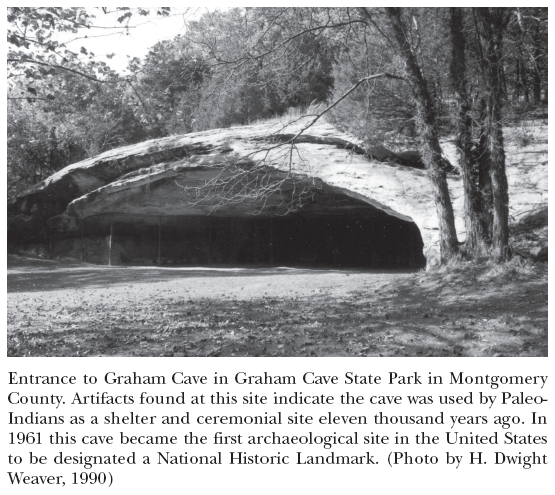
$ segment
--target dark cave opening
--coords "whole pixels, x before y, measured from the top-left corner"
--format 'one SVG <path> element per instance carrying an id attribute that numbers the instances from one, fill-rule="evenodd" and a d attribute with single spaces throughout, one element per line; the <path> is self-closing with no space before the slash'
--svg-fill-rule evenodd
<path id="1" fill-rule="evenodd" d="M 425 266 L 422 238 L 416 224 L 399 219 L 370 206 L 366 211 L 347 211 L 324 215 L 293 214 L 271 218 L 256 216 L 235 218 L 211 216 L 167 217 L 146 217 L 119 215 L 88 218 L 83 225 L 82 237 L 64 240 L 71 242 L 74 256 L 93 262 L 109 262 L 118 265 L 237 265 L 363 268 L 404 268 Z M 110 227 L 112 231 L 111 250 L 110 256 Z M 64 241 L 59 238 L 57 245 Z"/>

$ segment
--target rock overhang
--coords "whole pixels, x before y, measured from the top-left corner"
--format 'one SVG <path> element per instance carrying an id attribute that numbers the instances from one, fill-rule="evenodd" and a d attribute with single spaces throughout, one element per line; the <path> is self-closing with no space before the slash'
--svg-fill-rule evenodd
<path id="1" fill-rule="evenodd" d="M 40 204 L 44 217 L 50 218 L 62 215 L 75 218 L 76 222 L 85 217 L 110 212 L 110 205 L 115 213 L 122 212 L 151 214 L 178 215 L 200 214 L 231 215 L 256 213 L 260 205 L 249 204 L 248 198 L 244 201 L 246 207 L 238 206 L 241 201 L 232 201 L 214 211 L 214 206 L 206 203 L 199 210 L 195 201 L 184 200 L 185 189 L 191 190 L 210 180 L 231 161 L 249 163 L 255 163 L 262 159 L 276 170 L 276 180 L 282 180 L 283 168 L 290 167 L 289 174 L 293 179 L 291 184 L 314 189 L 318 198 L 341 195 L 355 199 L 351 206 L 356 208 L 370 199 L 373 206 L 405 219 L 410 218 L 375 200 L 333 186 L 315 175 L 332 162 L 348 168 L 358 161 L 367 165 L 372 162 L 362 154 L 362 149 L 350 136 L 340 133 L 328 124 L 317 125 L 310 129 L 311 134 L 300 135 L 293 143 L 295 151 L 293 159 L 286 163 L 289 143 L 306 120 L 301 119 L 295 125 L 283 125 L 274 123 L 198 133 L 154 140 L 109 151 L 98 156 L 67 167 L 21 195 L 11 209 L 29 213 L 35 204 Z M 375 154 L 391 160 L 392 153 L 378 149 Z M 272 198 L 266 209 L 269 215 L 275 207 L 276 199 Z M 325 212 L 329 213 L 330 207 L 319 201 L 318 206 Z M 141 192 L 148 198 L 140 206 L 138 198 Z"/>
<path id="2" fill-rule="evenodd" d="M 297 215 L 312 216 L 338 215 L 350 210 L 371 212 L 375 209 L 402 220 L 416 223 L 419 228 L 433 216 L 429 201 L 421 202 L 418 197 L 429 189 L 425 172 L 387 150 L 378 148 L 372 150 L 371 157 L 365 154 L 356 139 L 339 131 L 327 122 L 320 121 L 293 139 L 310 119 L 306 116 L 293 123 L 272 122 L 258 125 L 216 130 L 158 139 L 109 151 L 98 156 L 67 167 L 19 196 L 10 208 L 12 212 L 29 214 L 38 208 L 51 227 L 64 232 L 77 231 L 83 220 L 98 217 L 127 215 L 130 222 L 141 217 L 215 216 L 234 218 L 252 215 L 263 217 L 293 212 Z M 245 170 L 252 166 L 255 173 L 270 176 L 272 181 L 282 182 L 280 190 L 264 198 L 241 190 L 233 200 L 217 205 L 218 201 L 199 201 L 190 194 L 197 188 L 202 188 L 231 164 L 239 165 Z M 295 207 L 290 190 L 307 189 L 300 208 Z M 434 242 L 433 226 L 429 232 L 421 232 L 424 243 L 431 246 Z"/>
<path id="3" fill-rule="evenodd" d="M 232 202 L 217 210 L 185 197 L 184 187 L 192 190 L 234 160 L 244 166 L 256 162 L 264 155 L 268 165 L 274 169 L 276 181 L 289 172 L 310 182 L 316 192 L 315 201 L 306 201 L 304 213 L 331 215 L 333 207 L 358 208 L 372 207 L 397 218 L 416 223 L 424 241 L 424 251 L 429 263 L 439 260 L 439 231 L 432 191 L 425 170 L 410 166 L 403 160 L 412 154 L 398 155 L 378 149 L 370 156 L 361 152 L 360 143 L 326 122 L 319 121 L 293 142 L 289 142 L 307 122 L 308 117 L 291 124 L 275 122 L 236 128 L 214 130 L 153 140 L 116 149 L 65 168 L 19 196 L 9 208 L 11 212 L 26 215 L 39 211 L 40 216 L 63 228 L 77 229 L 81 219 L 110 215 L 128 215 L 128 219 L 144 216 L 209 215 L 233 217 L 255 214 L 264 215 L 256 204 L 248 205 L 248 201 Z M 507 149 L 509 182 L 511 189 L 511 214 L 517 216 L 523 211 L 547 202 L 547 186 L 543 189 L 522 184 L 519 162 L 523 160 L 522 152 L 512 153 L 511 148 Z M 449 174 L 448 181 L 455 212 L 456 226 L 460 241 L 464 241 L 463 195 L 459 176 Z M 534 170 L 542 184 L 547 182 L 547 172 L 537 166 Z M 456 163 L 456 154 L 449 143 L 444 146 L 451 162 Z M 325 201 L 335 197 L 331 209 Z M 285 151 L 294 152 L 290 163 Z M 266 214 L 275 214 L 270 207 Z M 511 160 L 515 161 L 515 167 L 510 167 Z"/>
<path id="4" fill-rule="evenodd" d="M 252 197 L 239 197 L 221 204 L 221 196 L 198 195 L 198 190 L 215 177 L 224 180 L 221 169 L 204 167 L 175 167 L 173 163 L 164 167 L 159 164 L 154 173 L 139 174 L 126 177 L 99 188 L 70 202 L 63 213 L 49 219 L 49 225 L 60 231 L 78 230 L 82 221 L 95 216 L 128 215 L 130 223 L 141 223 L 140 217 L 160 217 L 160 223 L 166 217 L 212 216 L 218 218 L 272 218 L 294 213 L 302 217 L 320 217 L 346 214 L 368 214 L 377 209 L 387 210 L 364 200 L 357 194 L 329 185 L 318 179 L 297 175 L 288 179 L 286 173 L 275 170 L 269 173 L 269 183 L 277 183 L 275 191 L 263 197 L 257 196 L 255 187 L 252 191 Z M 306 193 L 300 198 L 297 192 L 304 187 Z"/>

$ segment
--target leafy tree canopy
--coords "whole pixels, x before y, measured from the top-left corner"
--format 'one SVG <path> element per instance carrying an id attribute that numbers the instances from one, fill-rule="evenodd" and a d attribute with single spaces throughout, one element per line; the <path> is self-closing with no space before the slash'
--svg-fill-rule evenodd
<path id="1" fill-rule="evenodd" d="M 76 35 L 76 39 L 88 37 L 86 33 L 93 29 L 96 16 L 87 9 L 82 7 L 63 8 L 59 7 L 8 7 L 7 15 L 8 25 L 7 35 L 8 47 L 7 64 L 9 87 L 15 93 L 10 98 L 26 97 L 28 101 L 51 100 L 56 96 L 48 90 L 51 77 L 63 72 L 70 72 L 92 81 L 103 82 L 113 82 L 118 76 L 105 62 L 97 59 L 94 53 L 89 51 L 83 46 L 77 51 L 69 49 L 65 43 L 58 40 L 57 35 L 61 33 Z M 143 8 L 133 9 L 125 7 L 119 7 L 115 10 L 122 13 L 117 20 L 120 26 L 102 27 L 109 30 L 129 28 L 129 21 L 133 15 L 146 16 L 151 12 Z M 168 15 L 170 8 L 164 7 L 156 10 L 157 15 Z M 46 87 L 38 88 L 38 81 L 48 81 Z M 104 14 L 108 13 L 107 8 L 100 8 Z"/>

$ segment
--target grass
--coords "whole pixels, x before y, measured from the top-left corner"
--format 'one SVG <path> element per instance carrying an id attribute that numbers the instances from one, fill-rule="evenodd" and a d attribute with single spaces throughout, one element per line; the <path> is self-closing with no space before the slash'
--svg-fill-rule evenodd
<path id="1" fill-rule="evenodd" d="M 259 119 L 250 123 L 249 125 L 276 124 L 290 124 L 302 119 L 305 117 L 314 117 L 323 111 L 328 104 L 324 102 L 313 102 L 305 107 L 289 107 L 284 114 L 262 119 Z M 326 114 L 320 118 L 325 120 Z"/>
<path id="2" fill-rule="evenodd" d="M 519 127 L 513 128 L 508 136 L 509 142 L 513 143 L 516 147 L 521 148 L 528 146 L 532 144 L 536 143 L 537 138 L 536 133 L 534 128 L 528 128 L 523 125 Z"/>
<path id="3" fill-rule="evenodd" d="M 514 256 L 511 260 L 501 263 L 497 263 L 486 257 L 484 257 L 469 261 L 458 258 L 453 259 L 446 263 L 434 268 L 429 269 L 425 275 L 431 279 L 441 279 L 445 282 L 455 282 L 463 280 L 467 283 L 499 283 L 514 282 L 520 280 L 530 280 L 540 275 L 544 269 L 544 264 L 527 259 L 520 256 Z"/>

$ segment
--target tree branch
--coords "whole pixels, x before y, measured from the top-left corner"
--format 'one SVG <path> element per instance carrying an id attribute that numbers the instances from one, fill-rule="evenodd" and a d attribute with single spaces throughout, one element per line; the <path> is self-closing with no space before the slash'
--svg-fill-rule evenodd
<path id="1" fill-rule="evenodd" d="M 358 19 L 335 24 L 326 24 L 306 29 L 289 37 L 271 49 L 261 54 L 254 56 L 251 55 L 238 58 L 234 60 L 226 60 L 218 59 L 215 53 L 215 57 L 218 62 L 210 67 L 215 67 L 219 65 L 227 65 L 236 64 L 241 62 L 257 60 L 265 57 L 270 54 L 275 52 L 287 45 L 297 38 L 302 36 L 310 32 L 349 26 L 355 24 L 366 24 L 361 20 Z M 210 45 L 186 36 L 184 38 L 196 44 L 205 44 L 210 50 Z M 258 39 L 257 43 L 260 43 L 261 38 Z"/>
<path id="2" fill-rule="evenodd" d="M 184 186 L 175 181 L 188 197 L 189 204 L 197 206 L 202 205 L 209 206 L 212 212 L 225 205 L 231 205 L 246 202 L 259 206 L 258 214 L 262 212 L 271 196 L 277 193 L 281 198 L 281 202 L 276 208 L 276 212 L 284 208 L 281 214 L 286 214 L 303 207 L 303 201 L 313 197 L 315 189 L 321 187 L 319 182 L 300 168 L 296 174 L 293 167 L 293 156 L 295 152 L 305 167 L 307 162 L 301 155 L 296 145 L 296 141 L 306 130 L 312 126 L 324 115 L 346 98 L 361 85 L 369 81 L 380 78 L 388 78 L 400 80 L 405 78 L 386 72 L 363 77 L 336 100 L 314 116 L 311 121 L 290 138 L 269 146 L 229 160 L 214 177 L 206 181 L 204 185 L 192 187 Z M 286 128 L 305 117 L 300 118 L 284 125 L 270 136 L 277 136 Z M 279 160 L 283 166 L 276 165 Z"/>
<path id="3" fill-rule="evenodd" d="M 110 84 L 115 84 L 117 81 L 102 80 L 95 77 L 79 71 L 61 65 L 43 62 L 38 61 L 29 59 L 25 60 L 14 58 L 8 58 L 7 61 L 8 62 L 29 63 L 43 66 L 56 68 L 73 73 L 86 78 L 93 81 L 101 83 Z"/>
<path id="4" fill-rule="evenodd" d="M 371 80 L 381 78 L 388 78 L 400 80 L 406 80 L 401 76 L 385 72 L 379 74 L 368 76 L 361 79 L 356 83 L 347 91 L 340 97 L 321 112 L 306 126 L 299 131 L 289 142 L 293 142 L 297 138 L 305 131 L 313 125 L 326 113 L 332 109 L 354 91 L 362 84 Z"/>
<path id="5" fill-rule="evenodd" d="M 7 97 L 8 100 L 40 100 L 49 101 L 49 99 L 47 98 L 40 97 L 34 96 L 30 96 L 28 97 Z"/>

